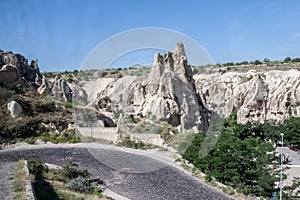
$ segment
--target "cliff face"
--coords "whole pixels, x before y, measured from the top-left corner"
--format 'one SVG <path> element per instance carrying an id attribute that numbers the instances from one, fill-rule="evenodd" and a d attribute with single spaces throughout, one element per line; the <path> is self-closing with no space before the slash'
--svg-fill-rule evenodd
<path id="1" fill-rule="evenodd" d="M 187 58 L 185 54 L 183 45 L 179 43 L 173 52 L 169 52 L 163 55 L 155 54 L 153 64 L 150 73 L 143 76 L 133 76 L 127 75 L 120 78 L 103 78 L 89 82 L 86 86 L 89 101 L 95 103 L 100 109 L 104 109 L 107 105 L 150 119 L 155 122 L 163 124 L 169 124 L 177 128 L 182 132 L 191 131 L 195 132 L 205 130 L 209 127 L 210 113 L 214 112 L 223 117 L 228 117 L 233 111 L 237 111 L 238 119 L 238 123 L 245 123 L 249 121 L 257 121 L 262 123 L 269 120 L 281 121 L 292 116 L 300 117 L 300 72 L 297 66 L 293 69 L 286 67 L 286 64 L 282 65 L 282 70 L 272 67 L 269 71 L 267 66 L 262 70 L 258 69 L 244 68 L 237 71 L 231 71 L 215 68 L 217 69 L 204 68 L 198 73 L 193 75 L 191 69 L 187 64 Z"/>
<path id="2" fill-rule="evenodd" d="M 38 87 L 42 82 L 42 75 L 40 74 L 38 65 L 37 60 L 33 60 L 29 66 L 28 61 L 24 56 L 23 56 L 19 54 L 15 54 L 11 52 L 8 52 L 0 51 L 0 84 L 4 85 L 11 88 L 15 88 L 17 86 L 26 87 L 30 85 L 31 86 Z"/>
<path id="3" fill-rule="evenodd" d="M 180 126 L 181 131 L 194 131 L 194 132 L 206 130 L 208 127 L 208 120 L 209 118 L 208 111 L 202 104 L 202 99 L 198 96 L 192 75 L 192 70 L 187 64 L 187 60 L 184 49 L 183 44 L 178 43 L 174 51 L 173 52 L 169 52 L 163 55 L 155 54 L 154 61 L 151 72 L 150 72 L 146 89 L 143 93 L 145 97 L 144 100 L 139 109 L 143 116 L 155 117 L 158 122 L 165 121 L 174 126 Z M 139 88 L 133 92 L 136 93 L 140 92 Z"/>
<path id="4" fill-rule="evenodd" d="M 216 111 L 219 114 L 223 116 L 228 117 L 233 110 L 237 110 L 238 120 L 241 123 L 245 123 L 248 121 L 256 121 L 263 122 L 266 120 L 270 120 L 281 121 L 292 116 L 300 117 L 300 71 L 294 69 L 289 71 L 273 70 L 261 72 L 250 71 L 246 72 L 235 72 L 204 74 L 198 74 L 194 76 L 197 89 L 204 102 L 204 104 L 208 109 Z"/>
<path id="5" fill-rule="evenodd" d="M 152 68 L 148 77 L 125 76 L 125 77 L 118 79 L 102 79 L 102 83 L 99 89 L 97 96 L 96 104 L 99 105 L 99 102 L 103 102 L 108 97 L 114 103 L 112 104 L 126 112 L 134 113 L 143 117 L 152 119 L 152 121 L 163 124 L 166 123 L 178 128 L 182 132 L 191 131 L 196 132 L 208 129 L 209 114 L 208 110 L 203 106 L 202 101 L 197 93 L 192 74 L 192 70 L 187 64 L 187 58 L 184 49 L 183 44 L 178 43 L 174 51 L 163 55 L 155 54 Z"/>

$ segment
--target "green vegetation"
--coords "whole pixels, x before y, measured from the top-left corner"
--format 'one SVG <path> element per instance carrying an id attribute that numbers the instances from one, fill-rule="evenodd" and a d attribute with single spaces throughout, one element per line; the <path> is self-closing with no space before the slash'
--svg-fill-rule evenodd
<path id="1" fill-rule="evenodd" d="M 13 143 L 24 140 L 32 144 L 34 143 L 36 139 L 42 139 L 47 141 L 51 141 L 55 143 L 64 142 L 78 142 L 73 138 L 75 138 L 72 130 L 67 130 L 69 124 L 73 123 L 72 118 L 72 112 L 70 108 L 72 105 L 71 101 L 61 103 L 57 102 L 50 96 L 39 96 L 35 90 L 29 88 L 28 90 L 18 93 L 14 90 L 10 90 L 0 87 L 0 97 L 0 144 L 7 143 Z M 19 103 L 23 109 L 22 118 L 12 119 L 6 106 L 6 103 L 13 100 Z M 60 134 L 53 134 L 58 130 Z"/>
<path id="2" fill-rule="evenodd" d="M 75 130 L 71 129 L 68 130 L 61 134 L 53 134 L 45 133 L 47 134 L 42 134 L 36 137 L 34 137 L 35 140 L 40 139 L 43 141 L 48 141 L 56 144 L 59 143 L 76 143 L 81 142 L 81 140 L 79 136 L 76 140 L 76 137 Z M 30 137 L 29 139 L 31 139 Z M 27 141 L 26 139 L 25 141 Z"/>
<path id="3" fill-rule="evenodd" d="M 128 136 L 126 136 L 126 137 L 121 140 L 123 141 L 121 141 L 116 145 L 121 146 L 137 149 L 145 149 L 143 150 L 157 148 L 157 146 L 153 145 L 146 144 L 141 141 L 137 141 L 133 140 Z"/>
<path id="4" fill-rule="evenodd" d="M 26 177 L 26 173 L 24 168 L 25 164 L 24 160 L 19 160 L 21 161 L 18 161 L 15 167 L 14 174 L 13 172 L 12 179 L 12 184 L 13 198 L 15 199 L 22 200 L 26 200 L 25 190 L 27 189 L 25 187 L 26 183 L 26 179 L 30 177 Z"/>
<path id="5" fill-rule="evenodd" d="M 285 120 L 283 124 L 282 125 L 278 127 L 278 131 L 276 136 L 275 136 L 273 140 L 279 140 L 279 136 L 278 133 L 284 133 L 284 143 L 287 145 L 296 145 L 300 146 L 300 118 L 291 117 L 291 118 Z"/>
<path id="6" fill-rule="evenodd" d="M 98 180 L 90 180 L 88 171 L 79 169 L 77 165 L 71 162 L 67 162 L 65 166 L 61 169 L 49 169 L 44 163 L 39 160 L 35 159 L 29 159 L 28 164 L 29 172 L 33 175 L 34 179 L 33 183 L 36 193 L 37 199 L 54 199 L 52 200 L 61 199 L 74 199 L 78 200 L 83 199 L 110 199 L 101 194 L 102 190 Z"/>
<path id="7" fill-rule="evenodd" d="M 43 97 L 39 100 L 35 101 L 33 104 L 33 106 L 36 112 L 45 113 L 54 112 L 55 110 L 55 102 L 50 96 L 47 96 Z"/>
<path id="8" fill-rule="evenodd" d="M 253 123 L 241 124 L 237 124 L 236 119 L 236 111 L 231 116 L 225 123 L 225 127 L 222 131 L 215 146 L 207 155 L 203 157 L 200 150 L 205 137 L 208 135 L 214 137 L 212 133 L 198 133 L 187 151 L 183 154 L 183 158 L 187 160 L 206 174 L 206 179 L 209 181 L 213 179 L 232 187 L 245 194 L 254 194 L 259 196 L 268 197 L 274 192 L 275 181 L 278 181 L 277 173 L 275 169 L 278 163 L 278 159 L 275 155 L 273 146 L 272 145 L 278 141 L 278 131 L 283 132 L 287 135 L 286 144 L 299 142 L 299 133 L 295 134 L 296 128 L 299 132 L 299 118 L 292 118 L 285 121 L 282 126 L 278 126 L 271 123 L 263 124 Z"/>

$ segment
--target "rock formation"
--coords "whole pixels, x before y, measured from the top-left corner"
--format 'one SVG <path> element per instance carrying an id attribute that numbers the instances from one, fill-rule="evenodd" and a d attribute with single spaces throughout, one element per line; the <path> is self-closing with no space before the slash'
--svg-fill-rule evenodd
<path id="1" fill-rule="evenodd" d="M 42 82 L 40 86 L 37 90 L 37 92 L 41 95 L 51 95 L 51 89 L 48 82 L 45 78 L 46 77 L 43 77 Z"/>
<path id="2" fill-rule="evenodd" d="M 11 101 L 7 104 L 7 108 L 10 112 L 11 117 L 14 119 L 19 118 L 23 112 L 23 109 L 20 104 L 15 101 Z"/>
<path id="3" fill-rule="evenodd" d="M 37 87 L 41 85 L 42 81 L 42 75 L 40 74 L 38 65 L 37 60 L 33 61 L 32 60 L 30 65 L 29 66 L 27 59 L 23 56 L 19 54 L 15 54 L 11 52 L 6 52 L 0 51 L 0 84 L 3 85 L 13 88 L 20 84 L 24 87 L 32 86 L 36 88 Z"/>
<path id="4" fill-rule="evenodd" d="M 144 101 L 140 107 L 139 112 L 141 112 L 143 116 L 147 117 L 154 118 L 159 122 L 166 122 L 174 126 L 180 126 L 181 132 L 190 131 L 196 132 L 206 130 L 208 127 L 208 119 L 209 121 L 208 111 L 202 106 L 202 102 L 198 95 L 195 87 L 191 68 L 187 64 L 187 60 L 184 49 L 183 44 L 178 43 L 174 51 L 175 52 L 168 52 L 162 56 L 158 54 L 155 54 L 154 61 L 149 77 L 146 89 Z M 135 93 L 137 93 L 142 90 L 138 89 Z"/>
<path id="5" fill-rule="evenodd" d="M 51 91 L 54 98 L 55 99 L 61 101 L 66 101 L 70 99 L 72 99 L 72 91 L 67 82 L 59 76 L 56 76 L 54 81 L 52 85 Z"/>
<path id="6" fill-rule="evenodd" d="M 292 116 L 300 117 L 300 71 L 296 70 L 283 71 L 281 70 L 273 70 L 260 72 L 252 71 L 245 72 L 209 73 L 198 74 L 194 77 L 196 81 L 196 86 L 203 100 L 205 106 L 223 116 L 228 117 L 233 110 L 236 110 L 238 115 L 238 122 L 243 123 L 250 121 L 257 121 L 262 122 L 270 120 L 281 121 Z"/>
<path id="7" fill-rule="evenodd" d="M 122 78 L 108 81 L 103 80 L 102 89 L 98 93 L 96 104 L 100 104 L 103 108 L 103 99 L 107 97 L 112 101 L 113 105 L 120 108 L 125 112 L 130 112 L 152 120 L 161 124 L 166 123 L 178 128 L 180 132 L 185 132 L 189 131 L 196 132 L 205 130 L 208 128 L 209 116 L 208 110 L 203 106 L 202 101 L 197 93 L 191 69 L 187 64 L 187 57 L 186 57 L 183 44 L 178 43 L 174 51 L 163 55 L 155 54 L 152 68 L 148 78 L 132 76 L 126 76 Z"/>

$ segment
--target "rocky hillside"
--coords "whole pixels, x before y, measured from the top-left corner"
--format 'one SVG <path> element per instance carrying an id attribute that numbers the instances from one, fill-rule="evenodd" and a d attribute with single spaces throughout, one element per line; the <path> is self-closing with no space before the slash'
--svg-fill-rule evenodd
<path id="1" fill-rule="evenodd" d="M 0 101 L 0 118 L 5 121 L 24 116 L 35 116 L 39 111 L 47 109 L 39 109 L 40 104 L 47 103 L 51 106 L 54 101 L 56 108 L 52 111 L 59 112 L 62 104 L 69 109 L 68 124 L 72 121 L 71 111 L 73 99 L 77 106 L 77 126 L 117 126 L 121 112 L 141 132 L 142 122 L 149 125 L 166 126 L 175 128 L 180 132 L 196 132 L 208 129 L 213 112 L 223 117 L 228 117 L 233 111 L 237 111 L 238 122 L 257 121 L 262 122 L 270 120 L 281 121 L 292 116 L 300 117 L 300 68 L 299 63 L 288 63 L 276 65 L 256 65 L 221 67 L 213 66 L 190 68 L 183 44 L 178 43 L 173 51 L 163 55 L 155 54 L 153 64 L 150 68 L 144 67 L 132 67 L 128 69 L 109 69 L 102 71 L 81 71 L 54 73 L 52 72 L 41 74 L 36 60 L 29 63 L 22 55 L 0 51 L 0 84 L 1 88 Z"/>
<path id="2" fill-rule="evenodd" d="M 169 52 L 162 56 L 157 53 L 154 57 L 154 61 L 150 71 L 143 75 L 135 76 L 134 74 L 122 73 L 122 76 L 108 76 L 86 82 L 83 88 L 86 90 L 89 101 L 99 110 L 106 111 L 116 107 L 121 110 L 128 113 L 150 119 L 154 122 L 162 124 L 168 124 L 178 128 L 179 132 L 206 130 L 208 126 L 211 112 L 216 113 L 223 117 L 228 117 L 233 111 L 237 111 L 238 118 L 238 122 L 245 123 L 248 121 L 258 121 L 262 123 L 267 120 L 281 121 L 292 116 L 300 117 L 300 68 L 298 64 L 290 64 L 288 63 L 276 65 L 253 65 L 233 67 L 199 67 L 196 73 L 189 65 L 184 50 L 183 44 L 178 43 L 173 52 Z"/>
<path id="3" fill-rule="evenodd" d="M 38 62 L 37 60 L 33 60 L 29 66 L 28 61 L 24 56 L 23 56 L 19 54 L 15 54 L 11 52 L 5 52 L 1 50 L 0 51 L 0 84 L 12 89 L 17 88 L 22 89 L 30 86 L 37 87 L 41 85 L 42 81 L 42 76 L 39 71 Z"/>
<path id="4" fill-rule="evenodd" d="M 21 139 L 44 135 L 45 134 L 61 135 L 74 133 L 74 129 L 72 115 L 72 96 L 80 96 L 80 99 L 87 97 L 77 89 L 74 84 L 69 83 L 64 80 L 64 76 L 57 76 L 54 78 L 46 78 L 40 73 L 37 60 L 33 61 L 29 65 L 27 59 L 21 55 L 8 52 L 0 51 L 0 138 L 0 144 L 8 142 L 15 142 Z M 62 137 L 61 139 L 66 139 Z"/>
<path id="5" fill-rule="evenodd" d="M 201 99 L 197 92 L 191 69 L 187 64 L 187 58 L 185 53 L 183 44 L 178 43 L 174 51 L 161 55 L 157 53 L 154 57 L 154 61 L 150 73 L 145 76 L 135 76 L 127 75 L 120 78 L 103 78 L 97 81 L 88 82 L 84 87 L 87 91 L 89 97 L 93 96 L 95 98 L 89 98 L 96 106 L 98 110 L 105 111 L 108 106 L 121 109 L 123 111 L 139 117 L 150 119 L 153 123 L 168 124 L 178 128 L 179 132 L 183 132 L 190 131 L 195 132 L 207 130 L 210 116 Z"/>
<path id="6" fill-rule="evenodd" d="M 213 110 L 223 116 L 228 117 L 233 110 L 238 110 L 238 122 L 245 123 L 250 120 L 258 121 L 262 123 L 267 120 L 283 121 L 283 120 L 292 116 L 299 117 L 300 115 L 300 70 L 292 69 L 287 71 L 281 70 L 259 71 L 238 72 L 216 73 L 209 73 L 197 74 L 193 77 L 196 81 L 196 86 L 199 93 L 203 100 L 205 105 L 209 110 Z"/>

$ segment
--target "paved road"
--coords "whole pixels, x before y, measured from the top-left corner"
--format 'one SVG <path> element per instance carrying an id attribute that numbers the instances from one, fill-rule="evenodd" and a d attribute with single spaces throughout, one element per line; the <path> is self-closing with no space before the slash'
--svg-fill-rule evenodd
<path id="1" fill-rule="evenodd" d="M 0 162 L 0 199 L 3 200 L 13 200 L 12 193 L 10 192 L 11 182 L 9 179 L 14 170 L 15 164 L 14 162 L 1 162 L 1 159 Z"/>
<path id="2" fill-rule="evenodd" d="M 289 156 L 289 165 L 283 165 L 286 166 L 290 169 L 287 169 L 283 172 L 287 175 L 287 179 L 283 180 L 283 186 L 285 186 L 292 185 L 293 181 L 294 178 L 296 177 L 300 178 L 300 154 L 295 151 L 288 149 L 290 148 L 284 147 L 283 147 L 282 151 L 284 155 Z M 281 152 L 281 147 L 279 147 L 275 150 L 280 154 Z"/>
<path id="3" fill-rule="evenodd" d="M 13 163 L 20 159 L 37 158 L 51 164 L 64 165 L 69 160 L 78 164 L 80 168 L 88 169 L 93 178 L 98 178 L 103 180 L 105 186 L 111 190 L 130 199 L 135 200 L 162 199 L 166 200 L 170 199 L 174 200 L 185 199 L 195 200 L 208 199 L 231 199 L 231 198 L 213 188 L 202 183 L 181 170 L 171 165 L 168 165 L 151 157 L 128 152 L 121 151 L 117 149 L 97 148 L 83 148 L 76 146 L 71 147 L 67 145 L 64 147 L 46 147 L 15 149 L 0 151 L 0 170 L 9 163 Z M 0 184 L 0 190 L 1 192 L 3 188 Z M 0 179 L 3 180 L 2 173 Z"/>

